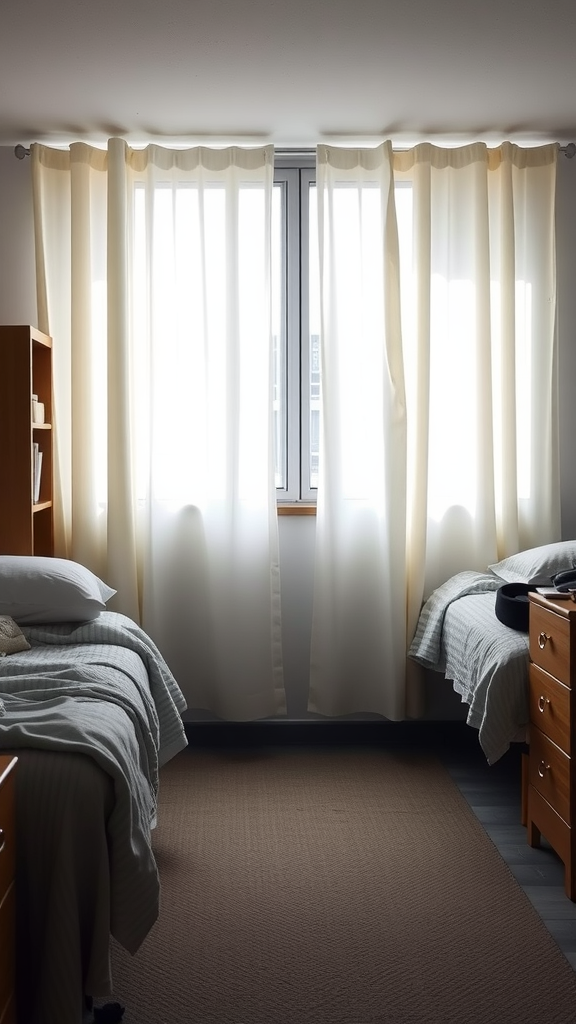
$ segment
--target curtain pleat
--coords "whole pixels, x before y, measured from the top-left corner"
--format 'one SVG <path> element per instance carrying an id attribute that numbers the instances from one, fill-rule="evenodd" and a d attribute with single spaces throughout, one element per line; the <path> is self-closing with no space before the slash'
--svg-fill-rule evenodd
<path id="1" fill-rule="evenodd" d="M 386 144 L 376 150 L 362 151 L 318 147 L 317 161 L 321 299 L 321 361 L 322 373 L 320 447 L 309 709 L 329 716 L 371 711 L 398 720 L 405 715 L 406 589 L 406 415 L 400 317 L 400 272 L 391 146 Z"/>
<path id="2" fill-rule="evenodd" d="M 136 541 L 136 511 L 137 503 L 134 448 L 136 427 L 133 416 L 134 380 L 133 354 L 136 339 L 131 338 L 130 310 L 132 302 L 130 271 L 131 254 L 130 243 L 131 196 L 126 156 L 128 147 L 122 139 L 111 139 L 108 146 L 107 193 L 107 275 L 106 279 L 107 311 L 107 557 L 109 582 L 121 596 L 123 612 L 139 622 L 141 616 L 141 601 L 139 596 L 140 562 Z"/>

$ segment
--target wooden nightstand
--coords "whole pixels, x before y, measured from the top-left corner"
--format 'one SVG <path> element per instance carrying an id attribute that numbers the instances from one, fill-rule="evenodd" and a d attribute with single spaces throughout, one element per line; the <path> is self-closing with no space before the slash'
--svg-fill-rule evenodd
<path id="1" fill-rule="evenodd" d="M 538 846 L 542 833 L 562 860 L 565 868 L 565 892 L 571 900 L 576 900 L 576 763 L 576 727 L 574 723 L 576 691 L 576 604 L 570 599 L 552 600 L 532 592 L 530 599 L 529 647 L 530 651 L 529 688 L 530 711 L 527 820 L 529 846 Z"/>
<path id="2" fill-rule="evenodd" d="M 14 794 L 16 757 L 0 755 L 0 948 L 2 952 L 0 958 L 0 1024 L 15 1024 L 16 1016 L 14 992 L 15 950 L 15 835 L 14 812 L 15 801 Z"/>

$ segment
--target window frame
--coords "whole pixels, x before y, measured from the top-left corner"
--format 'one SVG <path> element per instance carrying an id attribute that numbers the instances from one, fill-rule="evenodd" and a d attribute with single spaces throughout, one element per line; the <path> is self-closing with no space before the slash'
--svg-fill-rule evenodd
<path id="1" fill-rule="evenodd" d="M 316 182 L 316 164 L 315 151 L 278 151 L 275 156 L 274 185 L 281 185 L 284 191 L 282 234 L 283 254 L 284 303 L 282 312 L 285 337 L 284 363 L 285 367 L 284 396 L 285 402 L 284 413 L 285 441 L 284 460 L 285 486 L 276 488 L 277 505 L 302 503 L 308 505 L 317 502 L 317 488 L 310 487 L 310 352 L 309 325 L 309 210 L 308 197 L 310 185 Z"/>

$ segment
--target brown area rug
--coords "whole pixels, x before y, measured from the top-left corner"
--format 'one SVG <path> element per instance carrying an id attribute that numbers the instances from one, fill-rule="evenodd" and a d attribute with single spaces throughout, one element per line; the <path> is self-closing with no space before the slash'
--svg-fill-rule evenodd
<path id="1" fill-rule="evenodd" d="M 125 1006 L 124 1024 L 457 1024 L 568 1024 L 576 1020 L 576 976 L 445 769 L 432 756 L 383 750 L 267 748 L 252 754 L 187 749 L 162 769 L 159 824 L 153 839 L 162 882 L 161 917 L 135 958 L 113 947 L 114 997 Z"/>

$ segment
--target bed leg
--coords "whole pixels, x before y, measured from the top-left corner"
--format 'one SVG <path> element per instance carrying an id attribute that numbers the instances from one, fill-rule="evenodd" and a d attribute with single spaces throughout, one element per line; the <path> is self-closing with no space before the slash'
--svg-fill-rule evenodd
<path id="1" fill-rule="evenodd" d="M 527 826 L 528 820 L 528 798 L 529 776 L 529 759 L 528 754 L 522 752 L 521 759 L 521 823 L 523 826 Z"/>

